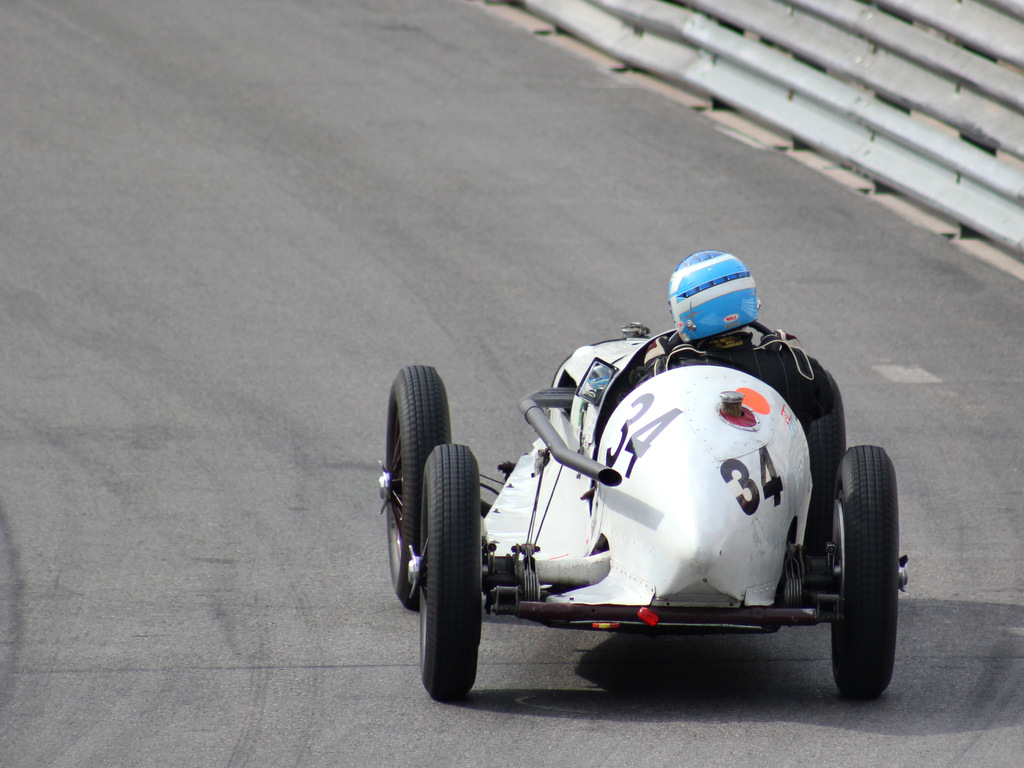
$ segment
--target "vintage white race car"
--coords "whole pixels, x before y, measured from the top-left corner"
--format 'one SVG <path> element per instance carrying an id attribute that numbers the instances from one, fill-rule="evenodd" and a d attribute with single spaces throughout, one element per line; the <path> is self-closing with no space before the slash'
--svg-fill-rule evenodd
<path id="1" fill-rule="evenodd" d="M 897 490 L 893 465 L 882 447 L 846 447 L 844 414 L 837 388 L 834 412 L 814 422 L 807 436 L 783 397 L 763 382 L 731 367 L 699 366 L 674 368 L 632 387 L 630 374 L 649 342 L 647 329 L 635 324 L 623 328 L 623 338 L 578 348 L 557 370 L 552 387 L 523 398 L 519 407 L 539 437 L 519 461 L 502 466 L 507 478 L 491 503 L 484 500 L 477 463 L 469 447 L 452 443 L 446 389 L 434 368 L 416 365 L 400 370 L 389 395 L 385 462 L 379 484 L 386 514 L 392 583 L 403 605 L 420 613 L 422 681 L 431 696 L 440 701 L 464 698 L 475 681 L 483 611 L 535 621 L 550 626 L 613 632 L 761 632 L 831 621 L 834 680 L 843 696 L 874 699 L 888 687 L 894 663 L 898 592 L 907 583 L 906 558 L 899 555 Z"/>

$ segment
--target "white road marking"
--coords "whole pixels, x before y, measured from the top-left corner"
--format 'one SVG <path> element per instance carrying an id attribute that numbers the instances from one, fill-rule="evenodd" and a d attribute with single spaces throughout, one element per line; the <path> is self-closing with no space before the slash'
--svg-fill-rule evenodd
<path id="1" fill-rule="evenodd" d="M 914 366 L 905 366 L 889 364 L 872 365 L 874 370 L 887 379 L 896 383 L 913 384 L 926 384 L 941 383 L 942 380 L 922 368 Z"/>

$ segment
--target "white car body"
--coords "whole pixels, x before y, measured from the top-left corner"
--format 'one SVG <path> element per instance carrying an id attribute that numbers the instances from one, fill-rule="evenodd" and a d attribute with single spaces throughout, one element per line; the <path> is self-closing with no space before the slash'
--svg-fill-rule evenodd
<path id="1" fill-rule="evenodd" d="M 568 448 L 619 472 L 622 484 L 609 486 L 546 457 L 548 448 L 541 439 L 521 457 L 484 520 L 486 544 L 495 555 L 514 554 L 526 543 L 535 545 L 533 559 L 541 586 L 568 585 L 567 589 L 546 590 L 545 602 L 584 605 L 711 607 L 769 606 L 774 604 L 790 545 L 802 542 L 811 487 L 807 443 L 801 426 L 781 396 L 763 382 L 737 370 L 711 366 L 680 367 L 655 376 L 626 393 L 618 404 L 600 400 L 649 340 L 628 339 L 579 348 L 561 367 L 554 380 L 578 383 L 570 408 L 548 408 L 547 416 Z M 743 417 L 730 419 L 722 413 L 723 393 L 744 393 Z M 602 408 L 613 408 L 600 435 L 596 434 Z"/>

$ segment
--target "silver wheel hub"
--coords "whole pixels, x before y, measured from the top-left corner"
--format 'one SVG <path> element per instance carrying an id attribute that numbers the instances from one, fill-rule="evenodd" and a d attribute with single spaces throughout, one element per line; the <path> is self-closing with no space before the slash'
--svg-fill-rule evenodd
<path id="1" fill-rule="evenodd" d="M 408 566 L 408 574 L 410 586 L 410 597 L 415 596 L 420 587 L 422 571 L 422 558 L 414 553 L 411 544 L 408 548 L 409 557 Z"/>

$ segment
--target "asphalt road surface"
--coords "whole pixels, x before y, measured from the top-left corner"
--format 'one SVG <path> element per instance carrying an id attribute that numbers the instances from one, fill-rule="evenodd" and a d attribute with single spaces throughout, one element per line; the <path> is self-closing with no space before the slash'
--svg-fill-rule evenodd
<path id="1" fill-rule="evenodd" d="M 1018 766 L 1024 753 L 1024 560 L 1021 463 L 1024 285 L 785 156 L 735 141 L 706 118 L 463 0 L 181 0 L 177 2 L 22 0 L 0 4 L 0 765 L 6 768 L 69 766 L 840 766 Z M 902 550 L 911 557 L 910 591 L 901 597 L 898 657 L 891 688 L 875 703 L 840 700 L 831 679 L 827 626 L 753 637 L 629 638 L 485 619 L 477 685 L 464 705 L 434 704 L 419 683 L 417 618 L 392 595 L 377 484 L 388 387 L 402 365 L 434 364 L 449 387 L 455 440 L 471 445 L 485 471 L 523 452 L 533 438 L 515 403 L 547 382 L 574 346 L 614 336 L 628 320 L 666 328 L 666 279 L 683 255 L 709 246 L 734 251 L 755 271 L 767 324 L 797 333 L 843 387 L 851 443 L 882 444 L 894 459 L 900 484 Z"/>

